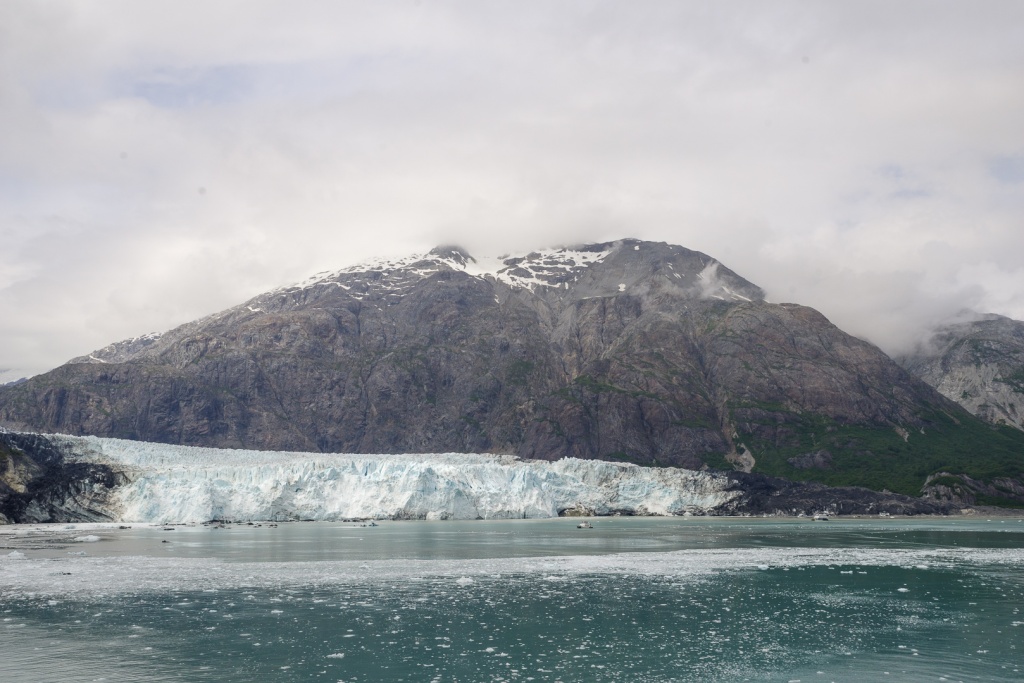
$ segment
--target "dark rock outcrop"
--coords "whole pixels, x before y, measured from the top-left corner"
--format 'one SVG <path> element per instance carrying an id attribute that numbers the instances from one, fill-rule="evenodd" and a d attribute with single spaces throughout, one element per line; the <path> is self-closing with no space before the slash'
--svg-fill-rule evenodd
<path id="1" fill-rule="evenodd" d="M 948 472 L 939 472 L 928 477 L 922 490 L 924 499 L 967 507 L 978 505 L 1024 508 L 1024 478 L 998 477 L 988 481 L 979 480 L 964 474 L 952 474 Z"/>
<path id="2" fill-rule="evenodd" d="M 59 448 L 43 435 L 11 433 L 0 430 L 0 523 L 79 522 L 111 521 L 105 503 L 112 489 L 126 481 L 124 475 L 102 464 L 67 461 Z"/>
<path id="3" fill-rule="evenodd" d="M 716 511 L 723 514 L 775 515 L 788 516 L 802 514 L 809 516 L 821 512 L 832 515 L 877 515 L 881 513 L 892 515 L 918 515 L 923 514 L 946 515 L 958 512 L 963 506 L 953 501 L 918 498 L 886 492 L 880 492 L 858 487 L 829 487 L 819 483 L 797 482 L 758 474 L 735 473 L 731 475 L 735 482 L 731 489 L 741 491 L 742 495 Z"/>

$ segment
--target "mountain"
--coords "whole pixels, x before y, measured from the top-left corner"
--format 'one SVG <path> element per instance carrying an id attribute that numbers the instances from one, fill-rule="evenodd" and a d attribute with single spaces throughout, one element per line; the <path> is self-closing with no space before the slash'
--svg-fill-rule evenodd
<path id="1" fill-rule="evenodd" d="M 625 240 L 481 261 L 456 247 L 440 247 L 425 255 L 346 268 L 263 294 L 241 305 L 167 332 L 117 343 L 15 386 L 0 388 L 0 424 L 19 430 L 86 434 L 179 444 L 249 449 L 361 453 L 507 453 L 530 459 L 585 458 L 688 467 L 735 468 L 793 479 L 919 494 L 928 476 L 950 471 L 987 481 L 997 476 L 1022 477 L 1024 435 L 991 428 L 904 370 L 873 345 L 842 332 L 812 308 L 767 302 L 761 289 L 706 255 L 668 244 Z"/>
<path id="2" fill-rule="evenodd" d="M 909 371 L 975 415 L 993 424 L 1004 424 L 1024 431 L 1024 322 L 1001 316 L 989 314 L 972 321 L 946 325 L 939 328 L 928 341 L 913 352 L 896 359 Z"/>

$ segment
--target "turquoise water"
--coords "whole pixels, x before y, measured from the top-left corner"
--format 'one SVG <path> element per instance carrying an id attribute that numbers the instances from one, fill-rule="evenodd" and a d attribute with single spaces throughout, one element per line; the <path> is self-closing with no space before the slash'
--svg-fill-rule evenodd
<path id="1" fill-rule="evenodd" d="M 324 523 L 257 528 L 96 531 L 102 542 L 24 551 L 26 558 L 0 562 L 0 679 L 7 681 L 832 681 L 1021 681 L 1024 643 L 1024 523 L 1017 520 L 844 520 L 825 523 L 761 520 L 623 518 L 595 520 L 593 530 L 576 530 L 573 520 L 385 523 L 375 529 Z"/>

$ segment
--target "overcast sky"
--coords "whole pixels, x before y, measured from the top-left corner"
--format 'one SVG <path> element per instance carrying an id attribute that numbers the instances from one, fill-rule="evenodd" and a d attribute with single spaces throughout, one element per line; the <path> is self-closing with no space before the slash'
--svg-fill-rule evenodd
<path id="1" fill-rule="evenodd" d="M 665 241 L 706 252 L 767 290 L 770 299 L 813 305 L 841 327 L 894 353 L 916 341 L 928 326 L 967 307 L 1024 318 L 1024 2 L 633 1 L 211 2 L 48 2 L 5 0 L 0 5 L 0 369 L 37 373 L 116 340 L 165 329 L 230 306 L 276 286 L 375 256 L 400 255 L 453 241 L 482 256 L 626 236 Z"/>

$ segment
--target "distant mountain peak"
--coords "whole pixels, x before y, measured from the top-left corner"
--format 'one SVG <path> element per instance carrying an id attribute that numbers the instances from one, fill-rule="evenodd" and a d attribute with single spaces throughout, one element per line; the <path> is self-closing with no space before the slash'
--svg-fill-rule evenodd
<path id="1" fill-rule="evenodd" d="M 263 293 L 240 305 L 187 324 L 179 329 L 197 329 L 307 305 L 310 299 L 342 297 L 353 302 L 376 301 L 380 305 L 394 305 L 426 279 L 446 271 L 484 280 L 514 292 L 535 294 L 555 305 L 599 297 L 668 295 L 683 299 L 700 299 L 739 303 L 765 300 L 763 290 L 705 254 L 674 245 L 628 238 L 613 241 L 550 247 L 525 253 L 490 257 L 475 257 L 460 245 L 440 245 L 428 251 L 395 258 L 374 258 L 333 271 L 323 271 L 298 282 Z M 73 364 L 121 363 L 160 352 L 177 337 L 163 338 L 164 333 L 154 333 L 123 340 L 69 361 Z"/>
<path id="2" fill-rule="evenodd" d="M 435 256 L 443 260 L 452 261 L 464 265 L 468 262 L 474 261 L 473 257 L 462 247 L 455 245 L 440 245 L 429 251 L 427 256 Z"/>
<path id="3" fill-rule="evenodd" d="M 682 294 L 728 301 L 750 301 L 764 299 L 764 291 L 742 278 L 707 255 L 678 246 L 632 239 L 546 248 L 522 254 L 493 257 L 475 257 L 460 246 L 442 245 L 427 252 L 391 259 L 373 259 L 337 270 L 319 273 L 303 281 L 276 289 L 270 295 L 319 287 L 341 287 L 358 298 L 364 297 L 363 284 L 368 281 L 380 293 L 399 295 L 421 279 L 445 270 L 461 272 L 474 277 L 488 278 L 514 289 L 543 290 L 571 290 L 580 282 L 583 296 L 595 296 L 628 291 L 641 280 L 656 279 Z M 600 276 L 584 278 L 600 264 L 608 265 Z M 372 273 L 372 282 L 365 277 Z"/>

